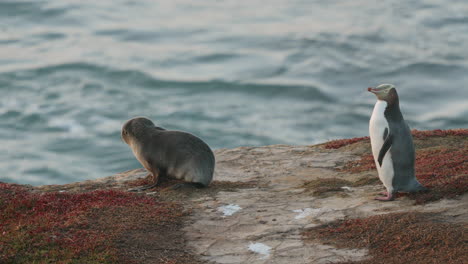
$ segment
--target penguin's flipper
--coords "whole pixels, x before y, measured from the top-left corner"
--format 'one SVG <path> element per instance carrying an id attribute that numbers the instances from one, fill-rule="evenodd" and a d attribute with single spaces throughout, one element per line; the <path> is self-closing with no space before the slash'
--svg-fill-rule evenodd
<path id="1" fill-rule="evenodd" d="M 387 129 L 389 128 L 385 128 L 383 135 L 383 139 L 385 142 L 386 137 L 387 138 L 389 130 Z"/>
<path id="2" fill-rule="evenodd" d="M 381 149 L 378 156 L 378 162 L 381 167 L 382 165 L 383 159 L 386 153 L 390 148 L 392 144 L 393 135 L 392 135 L 391 131 L 386 137 Z M 387 129 L 385 129 L 385 131 L 384 135 L 387 134 Z"/>

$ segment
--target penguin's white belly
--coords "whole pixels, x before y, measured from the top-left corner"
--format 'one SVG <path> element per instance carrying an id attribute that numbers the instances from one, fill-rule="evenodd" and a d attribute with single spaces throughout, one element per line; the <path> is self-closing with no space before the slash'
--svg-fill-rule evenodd
<path id="1" fill-rule="evenodd" d="M 393 188 L 392 184 L 394 173 L 393 164 L 390 152 L 391 147 L 385 155 L 382 162 L 382 166 L 379 165 L 378 161 L 378 157 L 381 149 L 385 141 L 383 136 L 386 128 L 388 129 L 388 133 L 390 132 L 389 128 L 388 123 L 384 115 L 384 112 L 387 105 L 385 101 L 378 100 L 374 108 L 370 121 L 369 130 L 373 155 L 376 165 L 379 177 L 379 178 L 387 189 L 388 192 L 392 192 Z"/>

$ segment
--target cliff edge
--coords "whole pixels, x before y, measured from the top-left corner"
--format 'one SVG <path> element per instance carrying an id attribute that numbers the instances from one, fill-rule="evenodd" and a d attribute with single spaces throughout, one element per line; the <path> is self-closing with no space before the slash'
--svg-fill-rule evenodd
<path id="1" fill-rule="evenodd" d="M 128 193 L 127 189 L 147 182 L 145 170 L 138 169 L 95 180 L 62 185 L 51 185 L 34 187 L 0 183 L 0 209 L 4 220 L 0 227 L 0 260 L 7 263 L 62 261 L 66 263 L 77 261 L 92 263 L 334 263 L 394 263 L 411 258 L 413 263 L 462 263 L 468 251 L 466 243 L 468 222 L 468 129 L 453 130 L 413 131 L 417 155 L 416 167 L 417 177 L 422 184 L 430 188 L 429 192 L 398 195 L 395 201 L 383 202 L 372 200 L 375 195 L 384 190 L 377 176 L 368 138 L 338 140 L 311 146 L 296 146 L 278 145 L 216 150 L 216 169 L 214 182 L 206 189 L 185 188 L 177 189 L 170 188 L 178 181 L 168 180 L 161 182 L 160 186 L 142 193 Z"/>

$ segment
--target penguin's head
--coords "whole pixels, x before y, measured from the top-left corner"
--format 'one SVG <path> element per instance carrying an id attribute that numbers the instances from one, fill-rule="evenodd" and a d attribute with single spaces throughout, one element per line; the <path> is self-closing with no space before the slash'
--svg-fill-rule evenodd
<path id="1" fill-rule="evenodd" d="M 385 101 L 389 104 L 393 104 L 397 102 L 398 102 L 398 97 L 395 86 L 391 84 L 382 84 L 374 88 L 372 87 L 368 87 L 368 91 L 375 94 L 379 100 Z"/>
<path id="2" fill-rule="evenodd" d="M 121 136 L 123 140 L 124 141 L 128 144 L 130 145 L 132 140 L 136 137 L 143 135 L 148 128 L 154 128 L 155 126 L 153 122 L 147 118 L 143 117 L 137 117 L 127 121 L 122 127 Z"/>

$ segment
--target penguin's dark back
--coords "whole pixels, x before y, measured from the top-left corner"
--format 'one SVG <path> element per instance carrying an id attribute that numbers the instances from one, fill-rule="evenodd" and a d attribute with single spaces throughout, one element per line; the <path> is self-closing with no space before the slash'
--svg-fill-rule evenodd
<path id="1" fill-rule="evenodd" d="M 415 151 L 412 136 L 409 127 L 403 118 L 398 121 L 389 121 L 390 134 L 392 132 L 392 145 L 390 150 L 394 171 L 393 186 L 396 191 L 400 190 L 404 190 L 408 188 L 408 186 L 412 184 L 412 182 L 415 178 L 415 172 L 414 168 L 415 160 Z"/>

